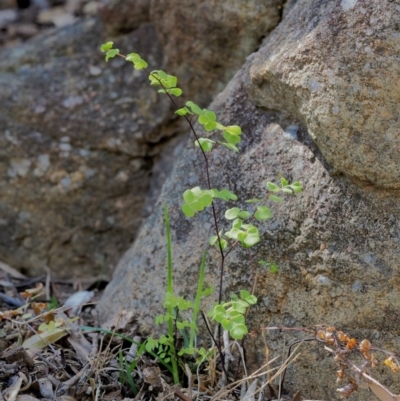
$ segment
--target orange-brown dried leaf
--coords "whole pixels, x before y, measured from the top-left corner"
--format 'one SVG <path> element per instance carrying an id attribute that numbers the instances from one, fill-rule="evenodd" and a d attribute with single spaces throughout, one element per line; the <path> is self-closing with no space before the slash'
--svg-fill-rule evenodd
<path id="1" fill-rule="evenodd" d="M 346 348 L 346 349 L 350 350 L 355 348 L 357 344 L 357 342 L 355 338 L 351 338 L 347 341 Z"/>
<path id="2" fill-rule="evenodd" d="M 327 332 L 331 332 L 332 333 L 336 331 L 336 328 L 332 326 L 328 326 L 326 329 Z"/>
<path id="3" fill-rule="evenodd" d="M 316 334 L 316 337 L 321 340 L 325 340 L 325 332 L 322 330 L 318 330 Z"/>
<path id="4" fill-rule="evenodd" d="M 390 368 L 394 373 L 397 373 L 399 371 L 399 367 L 396 362 L 394 357 L 392 356 L 389 357 L 385 359 L 384 364 Z"/>
<path id="5" fill-rule="evenodd" d="M 345 368 L 343 368 L 337 371 L 337 382 L 340 382 L 345 376 Z"/>
<path id="6" fill-rule="evenodd" d="M 48 323 L 55 320 L 55 316 L 53 312 L 51 311 L 47 313 L 43 316 L 45 323 L 49 324 Z"/>
<path id="7" fill-rule="evenodd" d="M 25 298 L 30 298 L 33 296 L 38 294 L 43 288 L 43 284 L 41 283 L 37 283 L 36 286 L 36 288 L 30 289 L 25 290 L 24 292 L 20 292 L 20 295 Z"/>
<path id="8" fill-rule="evenodd" d="M 328 345 L 333 345 L 335 343 L 335 339 L 332 332 L 326 332 L 325 335 L 325 340 Z"/>
<path id="9" fill-rule="evenodd" d="M 362 352 L 363 357 L 367 360 L 369 360 L 367 361 L 371 360 L 371 354 L 368 352 Z"/>
<path id="10" fill-rule="evenodd" d="M 4 319 L 10 319 L 14 316 L 21 315 L 22 313 L 22 311 L 18 309 L 15 310 L 0 312 L 0 321 L 2 321 Z"/>
<path id="11" fill-rule="evenodd" d="M 365 352 L 369 352 L 371 348 L 371 342 L 370 344 L 369 340 L 365 339 L 363 340 L 362 340 L 359 346 L 360 350 L 364 353 Z"/>
<path id="12" fill-rule="evenodd" d="M 343 332 L 342 331 L 338 331 L 336 334 L 338 339 L 339 339 L 339 341 L 343 342 L 347 342 L 349 340 L 349 336 Z"/>
<path id="13" fill-rule="evenodd" d="M 358 388 L 357 382 L 352 378 L 350 378 L 348 384 L 342 388 L 338 388 L 337 390 L 343 398 L 346 397 L 350 396 L 353 392 L 357 390 Z"/>
<path id="14" fill-rule="evenodd" d="M 36 316 L 40 315 L 47 307 L 47 304 L 42 302 L 32 302 L 32 307 L 34 312 Z"/>
<path id="15" fill-rule="evenodd" d="M 373 368 L 377 366 L 379 362 L 378 361 L 375 357 L 374 354 L 371 354 L 371 358 L 370 360 L 372 369 Z"/>

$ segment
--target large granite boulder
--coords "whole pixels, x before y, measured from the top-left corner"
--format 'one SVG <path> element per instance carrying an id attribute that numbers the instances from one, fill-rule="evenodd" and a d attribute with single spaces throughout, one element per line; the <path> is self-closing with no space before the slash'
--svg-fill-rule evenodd
<path id="1" fill-rule="evenodd" d="M 280 21 L 285 0 L 234 0 L 230 2 L 203 0 L 101 0 L 100 17 L 109 33 L 116 34 L 135 29 L 144 21 L 150 20 L 155 27 L 164 52 L 166 69 L 179 77 L 180 86 L 188 97 L 195 99 L 198 104 L 206 105 L 212 100 L 214 95 L 220 92 L 233 75 L 243 64 L 247 56 L 258 48 L 263 38 L 277 26 Z"/>
<path id="2" fill-rule="evenodd" d="M 249 88 L 253 102 L 259 107 L 288 111 L 307 127 L 310 134 L 328 162 L 340 171 L 378 186 L 400 189 L 400 107 L 400 65 L 399 61 L 400 45 L 399 23 L 400 11 L 398 3 L 386 0 L 377 2 L 369 1 L 344 0 L 306 3 L 300 1 L 281 26 L 275 30 L 254 60 L 251 69 L 252 84 Z"/>
<path id="3" fill-rule="evenodd" d="M 112 268 L 132 241 L 142 219 L 142 208 L 149 187 L 152 164 L 163 146 L 159 144 L 175 134 L 179 127 L 163 129 L 171 117 L 170 105 L 158 101 L 157 96 L 149 86 L 146 75 L 134 73 L 133 68 L 122 60 L 113 60 L 107 65 L 99 49 L 102 39 L 101 27 L 98 22 L 88 21 L 38 38 L 20 47 L 5 51 L 0 55 L 0 155 L 0 259 L 30 274 L 39 274 L 47 264 L 58 277 L 90 277 L 100 273 L 109 274 Z M 163 56 L 154 28 L 148 24 L 120 39 L 120 47 L 134 47 L 155 64 L 162 64 Z"/>
<path id="4" fill-rule="evenodd" d="M 210 156 L 212 186 L 221 189 L 227 187 L 239 196 L 239 206 L 246 208 L 245 199 L 262 196 L 266 181 L 276 181 L 281 176 L 303 182 L 304 193 L 286 198 L 282 204 L 272 206 L 274 217 L 261 225 L 262 242 L 250 251 L 237 249 L 228 256 L 224 280 L 224 298 L 241 289 L 251 289 L 256 276 L 255 292 L 260 301 L 249 315 L 248 322 L 255 335 L 245 343 L 249 358 L 253 363 L 265 360 L 261 330 L 268 325 L 298 327 L 328 324 L 349 332 L 359 340 L 366 338 L 379 346 L 396 352 L 400 343 L 398 312 L 400 305 L 399 275 L 400 201 L 395 187 L 399 169 L 395 161 L 382 167 L 379 161 L 392 156 L 383 151 L 388 132 L 395 127 L 395 84 L 392 60 L 399 56 L 395 43 L 385 58 L 380 52 L 370 63 L 375 65 L 375 83 L 392 80 L 392 84 L 369 91 L 366 83 L 370 78 L 369 71 L 357 69 L 362 55 L 346 58 L 347 70 L 341 60 L 347 50 L 338 45 L 351 36 L 357 41 L 379 42 L 385 26 L 388 42 L 396 36 L 389 22 L 398 11 L 394 2 L 365 0 L 319 1 L 300 0 L 260 50 L 252 55 L 226 88 L 210 106 L 224 124 L 241 124 L 244 140 L 237 155 L 233 155 L 224 148 L 216 148 Z M 134 311 L 141 333 L 148 333 L 154 330 L 154 317 L 160 312 L 166 285 L 166 255 L 162 205 L 168 205 L 172 225 L 175 290 L 182 295 L 194 296 L 201 255 L 213 233 L 212 217 L 209 210 L 191 219 L 186 219 L 181 210 L 183 191 L 198 185 L 205 186 L 203 157 L 190 140 L 164 185 L 153 213 L 143 225 L 135 242 L 121 260 L 98 308 L 103 321 L 124 309 Z M 301 388 L 303 394 L 311 399 L 339 399 L 336 391 L 335 364 L 321 345 L 302 345 L 302 355 L 288 371 L 286 386 L 292 392 Z M 206 284 L 216 286 L 219 272 L 218 251 L 208 248 Z M 379 367 L 372 373 L 395 392 L 400 393 L 400 379 Z M 375 95 L 380 99 L 365 118 L 363 109 L 353 113 L 344 109 Z M 356 125 L 363 143 L 371 141 L 382 153 L 367 153 L 367 145 L 356 148 L 350 134 Z M 268 345 L 273 356 L 282 351 L 283 333 L 268 334 Z M 279 264 L 279 274 L 274 274 L 257 263 L 261 259 Z M 332 67 L 332 79 L 343 84 L 324 85 L 323 70 Z M 352 399 L 375 400 L 365 387 L 359 389 Z M 356 75 L 363 98 L 351 92 L 349 80 Z M 328 104 L 336 98 L 340 114 L 328 113 Z M 226 205 L 217 202 L 220 223 L 228 227 L 222 216 Z M 379 117 L 385 108 L 393 114 L 386 120 Z M 330 35 L 338 40 L 337 47 L 331 45 Z M 373 120 L 382 123 L 371 130 Z M 376 176 L 370 174 L 372 164 L 376 169 Z M 279 74 L 278 67 L 291 72 Z M 370 27 L 372 17 L 377 25 Z"/>
<path id="5" fill-rule="evenodd" d="M 258 49 L 263 38 L 269 34 L 280 22 L 284 0 L 241 0 L 221 1 L 199 0 L 151 0 L 150 16 L 155 25 L 166 56 L 167 67 L 179 77 L 182 87 L 189 98 L 195 98 L 197 103 L 206 106 L 212 99 L 215 94 L 221 92 L 235 72 L 243 65 L 247 56 Z"/>
<path id="6" fill-rule="evenodd" d="M 222 3 L 214 6 L 210 2 L 105 0 L 100 10 L 101 22 L 91 21 L 46 34 L 20 47 L 0 53 L 1 150 L 0 169 L 0 259 L 31 274 L 36 274 L 47 265 L 58 277 L 89 276 L 101 273 L 108 274 L 134 238 L 143 216 L 149 214 L 174 157 L 175 138 L 184 132 L 167 102 L 158 100 L 156 92 L 148 86 L 146 74 L 136 71 L 121 59 L 114 59 L 107 66 L 98 48 L 103 41 L 114 40 L 123 53 L 138 52 L 149 61 L 151 68 L 166 68 L 182 77 L 182 85 L 195 100 L 206 105 L 229 80 L 264 36 L 279 23 L 281 0 L 257 1 L 236 1 L 228 8 Z"/>

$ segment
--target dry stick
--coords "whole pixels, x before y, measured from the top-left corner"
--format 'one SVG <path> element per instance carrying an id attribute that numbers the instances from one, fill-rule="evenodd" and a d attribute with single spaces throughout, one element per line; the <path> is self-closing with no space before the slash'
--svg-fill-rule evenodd
<path id="1" fill-rule="evenodd" d="M 222 362 L 224 366 L 224 374 L 222 378 L 222 383 L 226 382 L 225 381 L 229 382 L 229 378 L 225 375 L 225 372 L 229 371 L 229 363 L 230 361 L 234 361 L 234 358 L 232 354 L 231 355 L 230 346 L 229 333 L 226 329 L 225 331 L 224 329 L 223 334 L 224 354 L 224 358 Z"/>
<path id="2" fill-rule="evenodd" d="M 62 383 L 62 384 L 58 390 L 57 392 L 57 396 L 61 396 L 65 394 L 71 386 L 72 386 L 84 375 L 87 370 L 89 366 L 89 364 L 86 364 L 77 374 L 68 380 Z"/>
<path id="3" fill-rule="evenodd" d="M 368 386 L 375 395 L 379 398 L 383 397 L 383 392 L 386 397 L 382 398 L 386 401 L 398 401 L 398 397 L 389 391 L 388 389 L 375 379 L 366 373 L 364 371 L 342 355 L 338 354 L 333 350 L 326 346 L 325 345 L 325 349 L 338 357 L 349 366 L 356 372 L 367 382 Z M 379 393 L 381 397 L 379 397 L 377 393 Z"/>
<path id="4" fill-rule="evenodd" d="M 188 397 L 178 389 L 176 387 L 174 390 L 174 394 L 180 399 L 183 401 L 192 401 L 192 399 Z"/>
<path id="5" fill-rule="evenodd" d="M 291 343 L 288 347 L 287 359 L 288 358 L 290 358 L 291 354 L 291 350 L 294 345 L 299 344 L 299 345 L 296 349 L 304 342 L 309 341 L 316 341 L 318 340 L 314 337 L 310 337 L 305 339 L 297 340 Z M 280 398 L 280 393 L 283 386 L 286 374 L 286 369 L 284 369 L 279 385 L 279 400 Z"/>
<path id="6" fill-rule="evenodd" d="M 242 382 L 264 376 L 266 373 L 270 373 L 278 368 L 272 368 L 266 372 L 263 371 L 267 364 L 265 364 L 258 369 L 250 376 L 232 383 L 227 386 L 219 391 L 211 399 L 211 401 L 216 401 L 235 389 L 240 386 Z M 297 359 L 300 354 L 298 354 L 290 360 L 286 360 L 283 365 L 281 365 L 276 373 L 271 377 L 271 381 L 273 380 L 282 373 L 282 370 L 288 366 L 288 364 L 293 362 Z M 273 363 L 278 357 L 273 359 L 268 363 Z M 267 381 L 266 385 L 269 383 Z M 261 371 L 261 373 L 257 373 Z"/>
<path id="7" fill-rule="evenodd" d="M 45 295 L 47 300 L 50 300 L 50 292 L 51 276 L 51 272 L 50 268 L 46 265 L 44 265 L 44 267 L 46 271 L 45 291 Z"/>

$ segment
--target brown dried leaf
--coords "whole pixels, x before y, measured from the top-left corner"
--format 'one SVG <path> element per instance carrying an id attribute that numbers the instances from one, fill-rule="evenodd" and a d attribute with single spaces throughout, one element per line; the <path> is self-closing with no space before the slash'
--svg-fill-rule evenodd
<path id="1" fill-rule="evenodd" d="M 355 380 L 356 379 L 350 378 L 349 381 L 349 383 L 345 386 L 341 388 L 338 388 L 337 390 L 343 398 L 346 397 L 350 396 L 352 393 L 358 389 L 358 386 Z"/>
<path id="2" fill-rule="evenodd" d="M 50 322 L 55 320 L 55 316 L 53 311 L 49 311 L 51 312 L 46 313 L 43 317 L 46 324 L 48 324 Z"/>
<path id="3" fill-rule="evenodd" d="M 350 350 L 356 347 L 357 343 L 356 339 L 355 338 L 351 338 L 349 339 L 348 340 L 346 345 L 346 349 Z"/>
<path id="4" fill-rule="evenodd" d="M 22 311 L 18 309 L 16 310 L 7 311 L 1 312 L 0 310 L 0 321 L 4 320 L 2 319 L 6 319 L 10 320 L 12 317 L 13 316 L 21 315 L 22 313 Z"/>
<path id="5" fill-rule="evenodd" d="M 362 352 L 368 352 L 371 348 L 371 343 L 366 339 L 365 339 L 360 343 L 359 347 Z"/>
<path id="6" fill-rule="evenodd" d="M 328 345 L 333 345 L 335 343 L 335 339 L 332 332 L 328 332 L 328 330 L 325 334 L 325 340 Z"/>
<path id="7" fill-rule="evenodd" d="M 43 284 L 41 283 L 36 283 L 36 288 L 32 289 L 28 289 L 23 292 L 20 293 L 21 296 L 25 298 L 30 298 L 33 296 L 38 294 L 43 288 Z"/>
<path id="8" fill-rule="evenodd" d="M 343 342 L 347 342 L 349 340 L 349 336 L 343 332 L 342 331 L 338 331 L 337 333 L 337 337 L 339 340 L 339 341 Z"/>
<path id="9" fill-rule="evenodd" d="M 31 305 L 36 316 L 40 315 L 47 307 L 47 304 L 42 302 L 32 302 L 32 304 Z"/>

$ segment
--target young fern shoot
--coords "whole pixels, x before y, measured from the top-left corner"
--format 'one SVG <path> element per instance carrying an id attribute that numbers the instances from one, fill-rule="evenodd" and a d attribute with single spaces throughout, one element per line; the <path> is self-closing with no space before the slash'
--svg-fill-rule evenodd
<path id="1" fill-rule="evenodd" d="M 271 218 L 272 212 L 267 206 L 267 202 L 282 202 L 281 194 L 297 194 L 303 189 L 299 182 L 290 183 L 283 177 L 279 185 L 270 182 L 266 183 L 267 194 L 262 198 L 249 199 L 245 202 L 256 205 L 249 211 L 235 207 L 225 210 L 225 220 L 232 221 L 230 230 L 220 229 L 219 216 L 216 205 L 216 200 L 221 200 L 226 202 L 237 201 L 237 196 L 228 189 L 217 189 L 212 187 L 208 155 L 218 146 L 223 146 L 229 151 L 237 153 L 242 139 L 242 128 L 238 125 L 225 125 L 218 121 L 215 113 L 208 109 L 202 108 L 192 101 L 188 101 L 183 105 L 179 106 L 176 99 L 182 95 L 182 89 L 178 87 L 178 78 L 168 74 L 161 70 L 149 70 L 147 62 L 137 53 L 131 53 L 125 56 L 117 49 L 113 47 L 113 41 L 101 45 L 101 51 L 106 54 L 106 61 L 115 57 L 121 57 L 132 63 L 135 70 L 143 70 L 147 73 L 151 85 L 159 88 L 158 92 L 167 96 L 176 109 L 175 113 L 185 119 L 194 138 L 194 144 L 201 152 L 204 162 L 206 189 L 199 186 L 185 190 L 183 194 L 182 211 L 187 218 L 191 218 L 205 209 L 211 208 L 212 217 L 215 234 L 210 239 L 210 246 L 216 246 L 220 253 L 218 295 L 218 301 L 207 314 L 236 340 L 242 339 L 248 332 L 245 320 L 246 313 L 249 306 L 257 303 L 257 297 L 242 289 L 239 296 L 233 294 L 230 301 L 222 302 L 225 259 L 237 245 L 247 248 L 255 246 L 260 240 L 260 232 L 256 222 L 261 223 Z M 202 260 L 199 285 L 195 302 L 185 300 L 174 295 L 172 289 L 171 239 L 168 233 L 168 286 L 164 305 L 167 313 L 157 318 L 158 323 L 166 322 L 168 326 L 168 335 L 147 343 L 151 351 L 158 346 L 162 356 L 172 367 L 175 382 L 179 380 L 177 376 L 177 356 L 184 354 L 193 354 L 195 334 L 197 330 L 196 322 L 179 321 L 176 314 L 181 310 L 192 309 L 195 320 L 200 309 L 200 300 L 202 296 L 209 295 L 209 291 L 203 291 L 203 286 L 205 263 L 205 253 Z M 174 338 L 174 326 L 178 329 L 190 328 L 190 336 L 187 347 L 177 353 Z M 205 133 L 213 133 L 213 139 L 199 134 L 194 125 L 195 118 Z M 203 361 L 207 352 L 203 349 L 196 351 Z M 219 337 L 215 342 L 223 361 L 219 342 L 221 334 L 219 329 Z M 165 210 L 166 223 L 169 227 L 167 210 Z"/>

